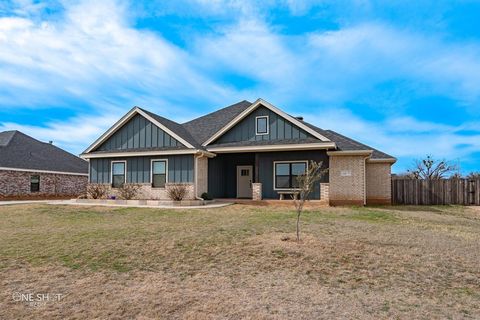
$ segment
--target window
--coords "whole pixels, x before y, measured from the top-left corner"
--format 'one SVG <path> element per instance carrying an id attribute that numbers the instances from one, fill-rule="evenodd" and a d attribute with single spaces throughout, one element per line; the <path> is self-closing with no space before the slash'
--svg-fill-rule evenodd
<path id="1" fill-rule="evenodd" d="M 297 179 L 298 176 L 305 174 L 307 167 L 307 161 L 298 161 L 296 162 L 274 162 L 274 180 L 275 189 L 294 189 L 299 187 Z"/>
<path id="2" fill-rule="evenodd" d="M 115 188 L 121 188 L 126 181 L 126 174 L 125 176 L 126 168 L 126 162 L 124 161 L 118 161 L 116 162 L 112 162 L 112 187 Z"/>
<path id="3" fill-rule="evenodd" d="M 164 188 L 167 181 L 167 160 L 152 160 L 152 187 L 157 188 Z"/>
<path id="4" fill-rule="evenodd" d="M 265 135 L 269 133 L 268 122 L 268 116 L 258 116 L 260 117 L 256 117 L 256 135 Z"/>
<path id="5" fill-rule="evenodd" d="M 242 169 L 241 172 L 241 174 L 239 175 L 244 176 L 249 176 L 249 169 Z"/>
<path id="6" fill-rule="evenodd" d="M 34 175 L 30 177 L 30 191 L 33 192 L 39 192 L 40 190 L 40 176 L 36 175 Z"/>

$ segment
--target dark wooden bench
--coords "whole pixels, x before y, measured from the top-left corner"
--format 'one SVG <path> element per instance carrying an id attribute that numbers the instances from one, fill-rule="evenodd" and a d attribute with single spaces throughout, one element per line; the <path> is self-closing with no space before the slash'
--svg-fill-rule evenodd
<path id="1" fill-rule="evenodd" d="M 277 191 L 280 197 L 280 200 L 284 200 L 284 196 L 289 194 L 292 199 L 297 199 L 299 194 L 299 192 L 297 191 Z"/>

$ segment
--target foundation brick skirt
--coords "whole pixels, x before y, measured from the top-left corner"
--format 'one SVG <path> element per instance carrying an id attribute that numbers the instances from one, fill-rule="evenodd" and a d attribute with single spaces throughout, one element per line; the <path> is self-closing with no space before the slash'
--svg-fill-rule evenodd
<path id="1" fill-rule="evenodd" d="M 145 184 L 138 184 L 140 188 L 136 197 L 133 198 L 136 200 L 170 200 L 168 196 L 167 189 L 175 183 L 167 183 L 165 188 L 152 188 L 151 183 Z M 186 186 L 187 190 L 187 193 L 184 200 L 195 200 L 194 187 L 194 183 L 180 183 Z M 116 198 L 120 198 L 119 194 L 117 189 L 112 188 L 110 184 L 103 184 L 107 190 L 107 197 L 115 196 Z"/>

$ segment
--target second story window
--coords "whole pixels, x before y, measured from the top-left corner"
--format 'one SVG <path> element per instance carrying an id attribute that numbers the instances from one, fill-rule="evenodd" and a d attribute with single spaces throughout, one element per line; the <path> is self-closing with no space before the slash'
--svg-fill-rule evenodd
<path id="1" fill-rule="evenodd" d="M 268 116 L 260 116 L 256 117 L 256 124 L 255 129 L 256 127 L 256 135 L 266 135 L 269 133 L 269 129 Z"/>

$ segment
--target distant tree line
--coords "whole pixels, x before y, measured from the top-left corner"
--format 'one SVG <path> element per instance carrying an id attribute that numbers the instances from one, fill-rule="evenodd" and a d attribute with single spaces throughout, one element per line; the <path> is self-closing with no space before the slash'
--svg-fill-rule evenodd
<path id="1" fill-rule="evenodd" d="M 415 159 L 411 168 L 404 173 L 392 175 L 393 179 L 418 179 L 427 180 L 450 179 L 480 179 L 480 171 L 471 172 L 463 176 L 460 171 L 460 167 L 456 164 L 444 159 L 441 160 L 435 159 L 428 154 L 424 159 Z"/>

